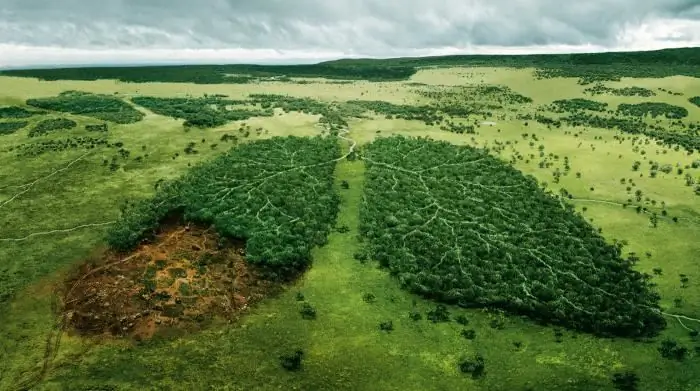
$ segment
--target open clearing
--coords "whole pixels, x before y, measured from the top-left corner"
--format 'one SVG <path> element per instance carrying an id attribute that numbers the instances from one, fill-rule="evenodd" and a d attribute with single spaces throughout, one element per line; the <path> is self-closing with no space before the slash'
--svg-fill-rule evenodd
<path id="1" fill-rule="evenodd" d="M 34 112 L 26 115 L 14 109 L 0 123 L 27 121 L 26 126 L 0 133 L 0 345 L 0 389 L 163 389 L 436 390 L 614 390 L 611 375 L 631 370 L 639 376 L 639 390 L 700 390 L 700 340 L 692 330 L 700 330 L 700 182 L 700 154 L 649 137 L 655 126 L 681 133 L 700 122 L 700 108 L 688 99 L 700 94 L 700 79 L 682 76 L 604 81 L 605 93 L 593 94 L 575 78 L 536 79 L 532 69 L 482 68 L 423 69 L 406 81 L 332 83 L 323 79 L 245 84 L 130 83 L 111 81 L 50 81 L 0 76 L 0 106 L 19 106 Z M 584 221 L 612 247 L 619 243 L 633 270 L 649 275 L 666 327 L 655 336 L 601 338 L 567 325 L 547 326 L 498 308 L 441 307 L 427 295 L 413 295 L 366 250 L 372 240 L 361 236 L 361 215 L 372 168 L 372 142 L 392 136 L 426 137 L 456 145 L 488 149 L 488 153 L 526 175 Z M 250 155 L 234 155 L 231 176 L 218 171 L 214 179 L 226 178 L 222 187 L 203 174 L 201 182 L 186 182 L 186 189 L 213 184 L 210 192 L 186 194 L 186 214 L 253 236 L 253 262 L 286 262 L 283 254 L 310 254 L 311 265 L 302 276 L 278 289 L 239 280 L 241 292 L 217 292 L 242 275 L 247 259 L 235 246 L 216 251 L 215 236 L 206 226 L 170 227 L 128 254 L 142 254 L 131 267 L 124 263 L 83 277 L 99 266 L 85 263 L 99 253 L 108 264 L 125 258 L 104 248 L 107 232 L 116 232 L 124 203 L 161 197 L 164 184 L 184 176 L 225 155 L 233 147 Z M 105 117 L 27 106 L 25 100 L 54 97 L 66 91 L 80 91 L 121 99 L 140 113 L 125 108 L 137 122 L 103 124 Z M 192 120 L 218 120 L 222 108 L 266 112 L 211 128 L 183 127 L 184 120 L 162 115 L 135 103 L 141 97 L 204 99 L 204 94 L 226 96 L 192 103 L 209 107 L 209 117 Z M 684 118 L 624 116 L 632 123 L 644 122 L 648 133 L 632 133 L 590 125 L 592 115 L 616 119 L 619 104 L 664 103 L 688 110 Z M 468 245 L 450 246 L 451 208 L 459 203 L 460 217 L 479 204 L 466 205 L 451 193 L 417 211 L 415 225 L 429 227 L 431 217 L 448 221 L 438 232 L 445 243 L 421 239 L 411 244 L 465 250 Z M 579 127 L 566 120 L 574 110 L 558 113 L 546 108 L 556 101 L 576 98 L 606 103 L 606 111 L 579 110 L 589 122 Z M 195 260 L 212 251 L 233 252 L 223 257 L 232 261 L 199 272 Z M 29 138 L 29 132 L 44 120 L 73 120 L 76 125 Z M 460 363 L 478 354 L 485 359 L 485 373 L 475 378 L 459 371 Z M 431 104 L 457 108 L 445 121 L 407 107 Z M 149 274 L 162 303 L 130 302 L 144 288 Z M 671 340 L 687 350 L 682 361 L 660 355 L 661 342 Z M 303 235 L 335 216 L 335 201 L 340 206 L 328 232 L 313 238 Z M 398 185 L 419 183 L 410 173 L 427 167 L 403 166 Z M 108 307 L 115 322 L 95 322 L 93 305 Z M 493 301 L 533 291 L 526 285 L 518 291 L 493 289 Z M 264 252 L 280 233 L 297 245 Z M 300 371 L 284 370 L 298 349 L 304 353 Z M 91 320 L 74 316 L 69 328 L 58 314 L 83 313 L 91 307 Z M 628 86 L 654 91 L 654 96 L 622 95 Z M 198 304 L 185 308 L 193 290 L 206 285 L 211 291 L 197 295 Z M 226 209 L 216 210 L 216 203 L 228 189 L 233 195 Z M 62 289 L 75 284 L 83 294 L 61 296 Z M 254 145 L 263 145 L 269 153 L 255 162 Z M 562 296 L 578 307 L 586 304 L 585 297 Z M 457 101 L 481 113 L 458 113 Z M 252 295 L 257 298 L 239 319 L 240 309 Z M 578 276 L 560 280 L 574 290 Z M 241 220 L 223 219 L 229 207 Z M 319 200 L 319 204 L 304 210 L 302 201 Z M 153 328 L 157 318 L 160 324 L 177 323 L 176 327 Z M 314 148 L 287 135 L 315 141 Z M 130 300 L 117 308 L 109 298 Z M 552 306 L 568 311 L 564 299 Z M 425 186 L 437 186 L 437 172 Z M 554 254 L 531 256 L 534 263 Z M 486 241 L 492 244 L 504 242 L 496 235 Z M 269 94 L 280 94 L 309 101 L 285 99 Z M 534 269 L 519 284 L 538 276 Z M 169 235 L 179 235 L 175 244 L 167 244 Z M 249 94 L 268 94 L 251 102 Z M 230 306 L 206 307 L 223 301 Z M 508 214 L 512 225 L 522 221 Z M 325 144 L 342 147 L 340 154 Z M 409 209 L 399 202 L 393 210 Z"/>

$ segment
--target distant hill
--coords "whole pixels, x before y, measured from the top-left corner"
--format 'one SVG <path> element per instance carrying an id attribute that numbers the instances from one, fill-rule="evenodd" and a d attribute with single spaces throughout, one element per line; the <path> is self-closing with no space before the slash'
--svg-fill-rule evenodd
<path id="1" fill-rule="evenodd" d="M 422 67 L 450 67 L 454 66 L 536 68 L 539 77 L 579 77 L 582 84 L 605 80 L 617 80 L 621 77 L 663 77 L 677 75 L 700 77 L 700 48 L 680 48 L 638 52 L 621 52 L 561 54 L 507 55 L 460 55 L 379 59 L 344 59 L 323 62 L 316 64 L 282 65 L 254 65 L 242 64 L 220 65 L 180 65 L 97 67 L 10 70 L 0 72 L 1 75 L 38 78 L 42 80 L 86 80 L 115 79 L 125 82 L 174 82 L 208 84 L 233 83 L 246 83 L 273 77 L 284 80 L 294 77 L 351 80 L 386 81 L 407 80 Z"/>

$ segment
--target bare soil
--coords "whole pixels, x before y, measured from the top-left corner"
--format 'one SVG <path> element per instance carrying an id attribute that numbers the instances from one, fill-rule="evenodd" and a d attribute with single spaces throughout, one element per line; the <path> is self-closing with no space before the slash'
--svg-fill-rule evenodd
<path id="1" fill-rule="evenodd" d="M 154 239 L 141 245 L 130 254 L 123 254 L 108 251 L 81 265 L 75 274 L 65 282 L 63 298 L 63 314 L 69 326 L 81 334 L 127 336 L 140 340 L 150 338 L 163 329 L 200 329 L 216 318 L 235 320 L 247 311 L 249 306 L 282 289 L 282 284 L 265 279 L 262 272 L 246 262 L 244 256 L 244 243 L 221 239 L 212 229 L 190 225 L 174 225 L 161 229 Z"/>

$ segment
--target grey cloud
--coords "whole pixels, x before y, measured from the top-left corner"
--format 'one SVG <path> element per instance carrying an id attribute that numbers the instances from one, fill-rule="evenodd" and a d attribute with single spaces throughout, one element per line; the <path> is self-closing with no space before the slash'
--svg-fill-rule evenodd
<path id="1" fill-rule="evenodd" d="M 383 55 L 414 49 L 478 46 L 580 45 L 587 44 L 614 47 L 621 29 L 657 19 L 673 19 L 700 20 L 700 6 L 697 0 L 594 0 L 568 2 L 564 0 L 258 0 L 253 1 L 235 0 L 119 0 L 105 1 L 83 0 L 0 0 L 0 43 L 78 48 L 140 49 L 145 48 L 266 48 L 290 50 L 339 50 L 344 52 Z"/>

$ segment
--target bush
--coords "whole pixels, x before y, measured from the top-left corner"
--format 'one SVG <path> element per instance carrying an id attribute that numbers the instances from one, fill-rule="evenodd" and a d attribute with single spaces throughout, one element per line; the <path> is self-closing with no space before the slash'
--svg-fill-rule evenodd
<path id="1" fill-rule="evenodd" d="M 285 369 L 289 371 L 297 371 L 301 369 L 302 360 L 304 353 L 302 350 L 296 350 L 293 354 L 283 355 L 279 357 L 281 366 Z"/>
<path id="2" fill-rule="evenodd" d="M 485 373 L 485 361 L 482 355 L 478 353 L 471 358 L 463 358 L 459 361 L 458 366 L 459 370 L 463 373 L 467 374 L 471 374 L 472 378 L 477 379 L 483 377 Z"/>
<path id="3" fill-rule="evenodd" d="M 304 302 L 300 311 L 300 315 L 301 314 L 303 319 L 312 320 L 316 319 L 317 313 L 315 308 L 308 303 Z"/>

